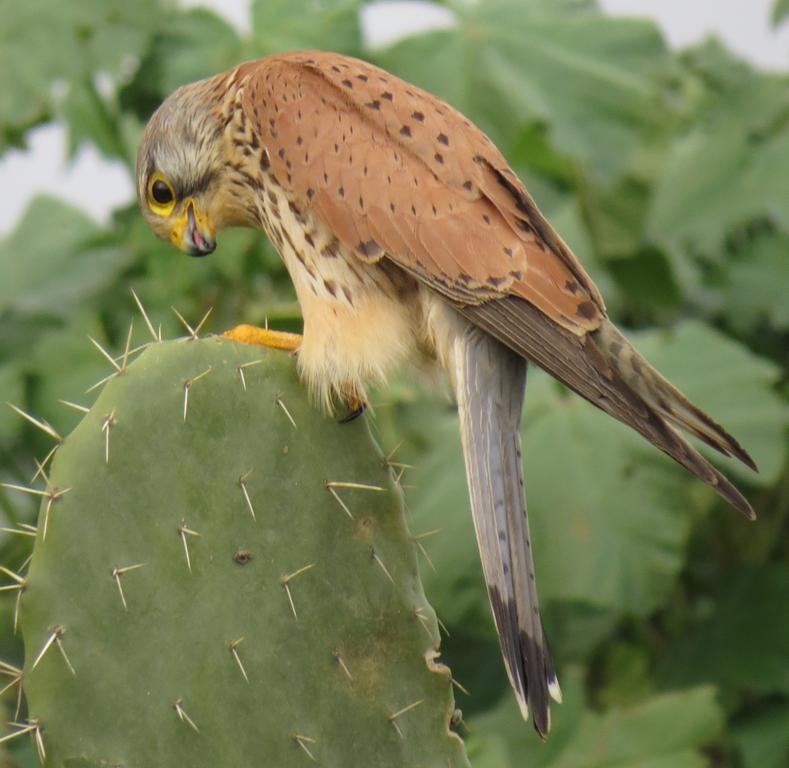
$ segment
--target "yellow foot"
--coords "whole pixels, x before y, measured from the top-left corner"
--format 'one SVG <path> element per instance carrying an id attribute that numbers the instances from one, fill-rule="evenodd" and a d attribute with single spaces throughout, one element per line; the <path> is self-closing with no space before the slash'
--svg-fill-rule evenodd
<path id="1" fill-rule="evenodd" d="M 240 343 L 265 346 L 269 348 L 292 352 L 297 351 L 302 341 L 302 336 L 298 334 L 261 328 L 243 323 L 224 333 L 224 337 Z"/>

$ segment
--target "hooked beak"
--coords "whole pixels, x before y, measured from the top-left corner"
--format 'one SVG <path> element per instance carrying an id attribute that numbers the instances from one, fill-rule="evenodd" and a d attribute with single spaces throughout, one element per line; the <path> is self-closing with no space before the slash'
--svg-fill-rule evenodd
<path id="1" fill-rule="evenodd" d="M 184 213 L 175 224 L 171 232 L 171 239 L 175 245 L 188 254 L 195 257 L 206 256 L 215 250 L 216 242 L 213 230 L 204 214 L 198 209 L 193 200 L 189 199 L 185 204 Z"/>

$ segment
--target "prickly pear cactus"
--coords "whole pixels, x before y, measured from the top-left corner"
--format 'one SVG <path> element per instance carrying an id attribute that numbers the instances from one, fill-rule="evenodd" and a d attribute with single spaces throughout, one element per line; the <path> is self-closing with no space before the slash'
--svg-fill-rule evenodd
<path id="1" fill-rule="evenodd" d="M 449 728 L 453 705 L 449 671 L 435 661 L 439 639 L 435 618 L 420 585 L 413 543 L 406 528 L 400 492 L 363 419 L 342 426 L 310 406 L 288 356 L 215 338 L 154 344 L 109 383 L 82 422 L 58 449 L 50 476 L 50 496 L 41 508 L 34 553 L 20 607 L 26 654 L 24 682 L 32 731 L 49 765 L 138 768 L 157 766 L 298 766 L 454 768 L 468 765 L 461 741 Z"/>

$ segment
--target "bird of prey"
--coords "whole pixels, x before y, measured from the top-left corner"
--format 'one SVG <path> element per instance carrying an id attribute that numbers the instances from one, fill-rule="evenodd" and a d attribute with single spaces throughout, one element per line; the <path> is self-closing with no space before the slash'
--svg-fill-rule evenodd
<path id="1" fill-rule="evenodd" d="M 561 698 L 539 611 L 524 495 L 519 427 L 528 360 L 536 364 L 596 406 L 636 430 L 751 519 L 754 511 L 737 489 L 674 429 L 680 427 L 721 452 L 756 468 L 739 443 L 650 366 L 608 318 L 602 296 L 574 254 L 541 213 L 528 191 L 487 136 L 463 115 L 442 100 L 366 62 L 333 53 L 309 51 L 270 56 L 174 91 L 152 116 L 141 143 L 137 166 L 139 201 L 153 232 L 195 257 L 214 251 L 216 231 L 232 225 L 263 229 L 281 256 L 293 281 L 304 319 L 303 337 L 241 326 L 227 334 L 239 341 L 296 349 L 301 376 L 321 403 L 344 402 L 355 413 L 365 404 L 365 386 L 379 381 L 408 356 L 429 356 L 446 370 L 456 392 L 472 511 L 488 592 L 508 676 L 525 719 L 531 711 L 536 729 L 544 737 L 550 727 L 549 698 Z"/>

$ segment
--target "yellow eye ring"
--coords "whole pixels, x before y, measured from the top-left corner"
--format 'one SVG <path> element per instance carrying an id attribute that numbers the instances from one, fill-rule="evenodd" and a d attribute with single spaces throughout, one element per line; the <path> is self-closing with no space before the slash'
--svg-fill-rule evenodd
<path id="1" fill-rule="evenodd" d="M 160 173 L 155 173 L 151 178 L 148 187 L 148 203 L 151 210 L 154 214 L 161 216 L 168 216 L 174 208 L 176 203 L 176 197 L 172 186 L 168 180 Z"/>

